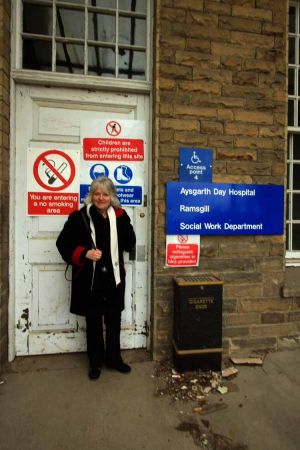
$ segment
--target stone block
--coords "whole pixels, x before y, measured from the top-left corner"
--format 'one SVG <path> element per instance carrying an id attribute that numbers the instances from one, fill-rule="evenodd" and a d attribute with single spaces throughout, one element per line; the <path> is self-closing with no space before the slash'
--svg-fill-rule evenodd
<path id="1" fill-rule="evenodd" d="M 246 136 L 252 136 L 257 137 L 258 135 L 258 130 L 259 130 L 257 125 L 252 124 L 232 122 L 227 122 L 229 123 L 225 123 L 225 134 L 237 136 L 242 135 L 243 137 Z"/>
<path id="2" fill-rule="evenodd" d="M 233 117 L 233 112 L 231 109 L 219 108 L 217 111 L 217 119 L 225 122 L 226 121 L 233 121 L 234 115 Z"/>
<path id="3" fill-rule="evenodd" d="M 173 129 L 185 131 L 199 131 L 200 128 L 199 121 L 191 119 L 186 120 L 180 119 L 166 119 L 162 118 L 160 121 L 161 128 L 164 129 Z"/>
<path id="4" fill-rule="evenodd" d="M 217 68 L 219 67 L 219 57 L 213 56 L 213 55 L 195 51 L 187 51 L 177 50 L 175 56 L 175 60 L 176 64 L 179 64 L 188 66 L 197 67 L 205 70 Z"/>
<path id="5" fill-rule="evenodd" d="M 300 309 L 300 298 L 294 298 L 293 301 L 293 309 Z"/>
<path id="6" fill-rule="evenodd" d="M 294 312 L 289 312 L 288 315 L 287 320 L 290 322 L 299 322 L 299 326 L 300 324 L 300 311 L 292 311 Z"/>
<path id="7" fill-rule="evenodd" d="M 277 348 L 277 339 L 274 337 L 263 337 L 265 338 L 259 337 L 257 338 L 251 337 L 247 338 L 232 338 L 230 345 L 230 352 L 236 352 L 239 350 L 276 350 Z"/>
<path id="8" fill-rule="evenodd" d="M 259 74 L 259 84 L 258 82 L 259 87 L 267 88 L 280 89 L 283 91 L 287 90 L 286 89 L 285 80 L 286 82 L 286 76 L 282 74 L 276 73 L 278 74 L 272 74 L 272 76 L 270 76 L 270 74 L 261 73 L 263 74 Z"/>
<path id="9" fill-rule="evenodd" d="M 282 176 L 282 179 L 285 175 L 286 168 L 285 164 L 281 163 L 276 163 L 272 164 L 272 175 L 278 176 Z"/>
<path id="10" fill-rule="evenodd" d="M 219 95 L 221 92 L 221 84 L 217 82 L 212 82 L 190 81 L 179 81 L 179 88 L 183 90 L 183 91 L 192 92 L 197 92 L 203 94 Z"/>
<path id="11" fill-rule="evenodd" d="M 194 67 L 193 68 L 193 80 L 201 80 L 205 82 L 218 82 L 222 84 L 231 84 L 232 80 L 232 72 L 229 70 L 219 70 L 221 69 L 215 70 L 214 69 L 207 71 L 209 70 L 203 70 L 203 69 L 196 66 Z"/>
<path id="12" fill-rule="evenodd" d="M 172 79 L 168 78 L 160 78 L 159 81 L 159 88 L 162 90 L 172 91 L 175 90 L 176 86 L 176 81 Z"/>
<path id="13" fill-rule="evenodd" d="M 210 108 L 200 107 L 189 105 L 176 105 L 175 103 L 174 108 L 174 112 L 175 116 L 178 115 L 196 116 L 200 118 L 211 118 L 216 117 L 216 108 Z"/>
<path id="14" fill-rule="evenodd" d="M 177 35 L 160 34 L 160 45 L 162 48 L 173 49 L 177 50 L 180 49 L 185 49 L 185 38 Z"/>
<path id="15" fill-rule="evenodd" d="M 263 281 L 263 275 L 261 274 L 262 273 L 250 271 L 252 272 L 247 271 L 239 272 L 228 271 L 224 271 L 222 278 L 225 284 L 229 285 L 240 284 L 259 283 Z"/>
<path id="16" fill-rule="evenodd" d="M 223 124 L 219 122 L 215 121 L 209 121 L 201 120 L 200 127 L 201 125 L 201 132 L 211 134 L 223 134 Z"/>
<path id="17" fill-rule="evenodd" d="M 232 8 L 232 16 L 244 17 L 261 20 L 267 21 L 271 23 L 272 21 L 272 12 L 273 11 L 260 8 L 256 8 L 248 7 L 244 5 L 234 5 Z"/>
<path id="18" fill-rule="evenodd" d="M 237 312 L 237 300 L 235 299 L 223 299 L 223 313 L 233 313 Z"/>
<path id="19" fill-rule="evenodd" d="M 234 71 L 234 75 L 240 71 L 242 67 L 243 60 L 241 57 L 237 56 L 221 56 L 221 67 L 227 69 Z"/>
<path id="20" fill-rule="evenodd" d="M 192 79 L 192 68 L 177 64 L 173 64 L 167 63 L 168 64 L 161 63 L 159 67 L 160 71 L 160 75 L 165 78 L 182 79 Z"/>
<path id="21" fill-rule="evenodd" d="M 171 143 L 173 142 L 174 138 L 174 130 L 168 129 L 163 129 L 165 130 L 160 130 L 159 135 L 159 142 L 164 143 L 168 142 Z"/>
<path id="22" fill-rule="evenodd" d="M 232 297 L 237 299 L 244 298 L 252 298 L 250 297 L 256 298 L 260 296 L 262 296 L 262 288 L 261 284 L 244 284 L 242 285 L 225 285 L 224 288 L 224 296 L 227 297 Z"/>
<path id="23" fill-rule="evenodd" d="M 170 335 L 172 332 L 172 321 L 170 317 L 157 317 L 155 323 L 156 321 L 156 330 L 167 332 Z"/>
<path id="24" fill-rule="evenodd" d="M 170 171 L 174 172 L 174 159 L 172 158 L 164 157 L 160 157 L 158 163 L 159 170 Z"/>
<path id="25" fill-rule="evenodd" d="M 261 126 L 259 130 L 259 136 L 266 137 L 283 137 L 285 132 L 284 128 L 283 127 L 273 126 Z"/>
<path id="26" fill-rule="evenodd" d="M 262 337 L 275 337 L 293 335 L 297 333 L 297 327 L 296 323 L 277 323 L 279 324 L 261 325 L 254 325 L 250 327 L 251 336 Z"/>
<path id="27" fill-rule="evenodd" d="M 223 330 L 223 334 L 224 338 L 241 337 L 250 335 L 249 334 L 249 327 L 243 326 L 245 327 L 239 326 L 241 327 L 225 327 Z"/>
<path id="28" fill-rule="evenodd" d="M 259 76 L 257 73 L 245 72 L 237 72 L 233 74 L 232 80 L 233 84 L 244 85 L 254 86 L 258 86 L 259 82 Z"/>
<path id="29" fill-rule="evenodd" d="M 160 10 L 160 18 L 168 21 L 172 23 L 172 22 L 176 22 L 183 23 L 186 21 L 186 11 L 182 9 L 178 9 L 169 7 L 162 7 Z"/>
<path id="30" fill-rule="evenodd" d="M 260 33 L 262 28 L 261 22 L 256 20 L 240 18 L 238 17 L 231 17 L 231 15 L 228 16 L 230 17 L 220 17 L 219 20 L 219 27 L 222 28 L 234 31 L 238 31 L 256 33 Z"/>
<path id="31" fill-rule="evenodd" d="M 261 314 L 261 322 L 264 324 L 272 324 L 281 323 L 285 322 L 285 314 L 277 312 L 265 312 Z"/>
<path id="32" fill-rule="evenodd" d="M 223 320 L 224 326 L 225 328 L 235 326 L 248 325 L 259 324 L 260 322 L 260 316 L 258 313 L 251 312 L 251 313 L 238 314 L 238 313 L 234 314 L 230 314 L 224 313 L 223 316 Z"/>
<path id="33" fill-rule="evenodd" d="M 218 1 L 212 1 L 210 0 L 205 2 L 204 9 L 205 12 L 214 14 L 223 15 L 231 15 L 231 5 L 229 4 L 222 3 Z M 219 20 L 219 27 L 220 25 L 220 18 Z"/>
<path id="34" fill-rule="evenodd" d="M 192 50 L 197 51 L 203 53 L 210 53 L 211 45 L 210 41 L 209 41 L 202 39 L 191 38 L 187 38 L 186 41 L 186 49 L 188 50 Z"/>
<path id="35" fill-rule="evenodd" d="M 235 146 L 238 147 L 246 148 L 251 149 L 268 149 L 272 150 L 273 148 L 273 140 L 269 138 L 258 138 L 254 136 L 253 137 L 237 136 L 235 140 Z"/>
<path id="36" fill-rule="evenodd" d="M 227 163 L 227 169 L 229 173 L 236 174 L 248 174 L 253 176 L 262 174 L 263 175 L 267 174 L 271 174 L 271 165 L 266 163 L 267 164 L 263 163 L 253 162 L 251 164 L 243 162 L 235 162 L 231 161 Z"/>
<path id="37" fill-rule="evenodd" d="M 249 111 L 246 110 L 242 111 L 235 111 L 234 115 L 237 121 L 254 123 L 261 124 L 268 124 L 272 125 L 273 123 L 273 115 L 268 112 L 267 113 L 256 111 Z"/>
<path id="38" fill-rule="evenodd" d="M 259 34 L 252 32 L 248 32 L 232 31 L 231 34 L 231 43 L 235 44 L 239 44 L 243 42 L 247 45 L 247 46 L 256 48 L 257 47 L 261 49 L 261 48 L 265 48 L 269 49 L 274 47 L 274 37 L 272 36 L 265 35 Z"/>
<path id="39" fill-rule="evenodd" d="M 203 7 L 204 1 L 202 0 L 174 0 L 174 7 L 177 8 L 181 8 L 185 10 L 190 10 L 203 11 Z"/>
<path id="40" fill-rule="evenodd" d="M 173 104 L 167 103 L 165 103 L 161 102 L 159 106 L 159 112 L 161 116 L 173 116 L 174 112 L 174 109 Z"/>
<path id="41" fill-rule="evenodd" d="M 175 105 L 175 104 L 184 105 L 188 105 L 192 102 L 191 101 L 190 97 L 183 92 L 172 92 L 162 91 L 164 92 L 160 92 L 160 102 L 163 103 L 169 103 Z"/>
<path id="42" fill-rule="evenodd" d="M 291 308 L 291 301 L 283 300 L 278 300 L 278 298 L 271 298 L 267 300 L 263 299 L 243 299 L 238 301 L 237 311 L 242 313 L 247 312 L 269 313 L 276 312 L 288 312 Z"/>
<path id="43" fill-rule="evenodd" d="M 176 143 L 183 144 L 189 146 L 189 145 L 194 146 L 207 146 L 207 141 L 208 137 L 205 135 L 200 134 L 200 132 L 193 132 L 179 131 L 175 131 L 174 136 L 174 142 Z"/>
<path id="44" fill-rule="evenodd" d="M 212 55 L 225 56 L 236 56 L 240 57 L 247 58 L 255 57 L 255 48 L 253 48 L 245 46 L 241 47 L 240 45 L 229 44 L 229 43 L 225 41 L 222 42 L 213 42 L 211 43 L 211 47 Z"/>
<path id="45" fill-rule="evenodd" d="M 210 13 L 212 14 L 201 13 L 193 11 L 187 13 L 187 25 L 195 23 L 200 26 L 209 29 L 215 28 L 216 30 L 218 27 L 218 16 L 219 15 Z"/>
<path id="46" fill-rule="evenodd" d="M 233 146 L 233 138 L 230 136 L 221 136 L 217 135 L 215 136 L 208 136 L 208 146 L 214 148 L 225 147 L 229 147 L 229 148 Z"/>
<path id="47" fill-rule="evenodd" d="M 175 57 L 175 49 L 171 49 L 163 47 L 159 49 L 159 61 L 162 62 L 167 63 L 165 62 L 174 63 Z"/>
<path id="48" fill-rule="evenodd" d="M 229 160 L 242 161 L 256 161 L 257 159 L 257 152 L 254 150 L 247 150 L 225 149 L 221 149 L 217 151 L 217 159 L 231 161 Z"/>
<path id="49" fill-rule="evenodd" d="M 263 73 L 269 74 L 272 73 L 274 74 L 276 70 L 276 66 L 275 66 L 274 62 L 270 61 L 266 59 L 245 59 L 244 62 L 243 69 L 247 71 L 255 72 L 259 72 L 260 76 Z"/>

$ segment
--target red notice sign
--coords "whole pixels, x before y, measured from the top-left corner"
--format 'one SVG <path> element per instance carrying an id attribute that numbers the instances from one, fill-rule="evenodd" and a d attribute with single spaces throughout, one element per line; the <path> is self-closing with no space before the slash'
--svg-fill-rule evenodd
<path id="1" fill-rule="evenodd" d="M 167 244 L 167 258 L 166 258 L 168 266 L 196 266 L 198 263 L 198 258 L 199 248 L 198 244 Z"/>
<path id="2" fill-rule="evenodd" d="M 75 193 L 56 193 L 34 192 L 28 192 L 28 214 L 40 216 L 45 215 L 69 215 L 73 211 L 78 209 L 79 194 Z"/>
<path id="3" fill-rule="evenodd" d="M 144 141 L 141 139 L 127 139 L 105 138 L 83 138 L 83 154 L 84 160 L 119 161 L 144 161 Z"/>

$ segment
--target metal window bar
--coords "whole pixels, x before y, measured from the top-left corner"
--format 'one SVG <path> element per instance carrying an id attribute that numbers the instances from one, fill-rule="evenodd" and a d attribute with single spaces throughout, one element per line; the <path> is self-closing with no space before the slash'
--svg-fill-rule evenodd
<path id="1" fill-rule="evenodd" d="M 116 20 L 115 25 L 116 29 L 115 34 L 115 77 L 118 78 L 119 76 L 119 0 L 116 0 Z"/>

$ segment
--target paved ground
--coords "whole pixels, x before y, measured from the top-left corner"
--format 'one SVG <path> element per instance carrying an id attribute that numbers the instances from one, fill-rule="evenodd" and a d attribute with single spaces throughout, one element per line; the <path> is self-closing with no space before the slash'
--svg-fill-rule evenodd
<path id="1" fill-rule="evenodd" d="M 221 411 L 203 415 L 193 412 L 194 402 L 172 402 L 168 395 L 156 396 L 156 377 L 153 377 L 155 363 L 149 360 L 144 352 L 124 352 L 125 359 L 132 364 L 132 374 L 124 375 L 104 369 L 100 379 L 92 382 L 87 378 L 86 357 L 82 354 L 46 356 L 16 359 L 0 376 L 4 382 L 0 385 L 0 450 L 9 450 L 92 450 L 193 450 L 198 448 L 225 450 L 300 450 L 300 349 L 267 354 L 263 367 L 238 366 L 239 372 L 231 383 L 234 391 L 222 396 L 217 393 L 211 394 L 213 401 L 222 401 L 229 406 Z M 215 439 L 218 433 L 228 438 Z"/>

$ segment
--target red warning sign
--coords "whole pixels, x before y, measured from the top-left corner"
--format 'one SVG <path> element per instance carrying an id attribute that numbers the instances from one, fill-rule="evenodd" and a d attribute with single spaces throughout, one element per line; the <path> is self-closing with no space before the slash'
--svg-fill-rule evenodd
<path id="1" fill-rule="evenodd" d="M 75 175 L 75 165 L 71 157 L 67 154 L 59 150 L 49 150 L 39 155 L 34 164 L 33 169 L 33 174 L 36 181 L 40 186 L 49 191 L 61 191 L 65 189 L 73 182 Z"/>
<path id="2" fill-rule="evenodd" d="M 119 161 L 144 161 L 144 141 L 141 139 L 123 139 L 101 138 L 83 138 L 83 150 L 84 160 Z"/>
<path id="3" fill-rule="evenodd" d="M 198 244 L 167 244 L 167 251 L 166 260 L 168 266 L 196 266 L 198 263 L 198 258 L 199 248 Z"/>
<path id="4" fill-rule="evenodd" d="M 73 211 L 78 209 L 79 199 L 78 170 L 75 169 L 79 167 L 79 149 L 66 151 L 52 149 L 47 151 L 37 148 L 29 148 L 27 154 L 27 211 L 28 215 L 41 216 L 46 216 L 68 215 Z"/>
<path id="5" fill-rule="evenodd" d="M 31 215 L 43 216 L 44 215 L 69 215 L 73 211 L 78 209 L 79 194 L 73 193 L 67 193 L 63 194 L 59 193 L 32 192 L 28 192 L 28 214 Z"/>

